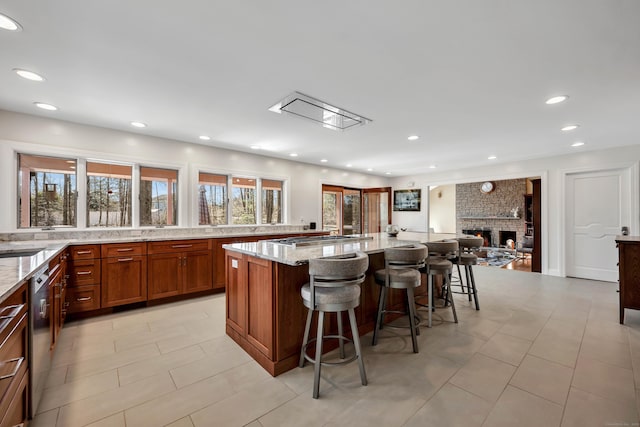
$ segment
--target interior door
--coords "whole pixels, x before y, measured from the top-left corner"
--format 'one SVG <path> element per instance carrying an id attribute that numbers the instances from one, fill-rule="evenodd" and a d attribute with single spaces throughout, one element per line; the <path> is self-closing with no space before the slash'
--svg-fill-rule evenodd
<path id="1" fill-rule="evenodd" d="M 342 234 L 342 202 L 343 196 L 342 194 L 343 188 L 334 186 L 322 185 L 322 231 L 328 231 L 333 235 L 338 235 Z"/>
<path id="2" fill-rule="evenodd" d="M 391 205 L 390 201 L 391 187 L 384 188 L 363 189 L 363 229 L 365 233 L 373 233 L 382 232 L 385 226 L 390 223 L 391 213 Z"/>
<path id="3" fill-rule="evenodd" d="M 580 173 L 566 175 L 566 244 L 566 276 L 615 282 L 618 278 L 617 253 L 614 239 L 620 232 L 622 226 L 631 226 L 631 174 L 629 169 L 614 169 L 610 170 Z"/>

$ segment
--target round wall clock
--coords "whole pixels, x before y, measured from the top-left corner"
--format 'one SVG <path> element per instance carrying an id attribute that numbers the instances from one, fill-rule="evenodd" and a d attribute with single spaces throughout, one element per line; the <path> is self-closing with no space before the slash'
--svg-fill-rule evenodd
<path id="1" fill-rule="evenodd" d="M 481 184 L 481 192 L 487 194 L 485 193 L 489 193 L 494 190 L 494 186 L 493 182 L 488 181 Z"/>

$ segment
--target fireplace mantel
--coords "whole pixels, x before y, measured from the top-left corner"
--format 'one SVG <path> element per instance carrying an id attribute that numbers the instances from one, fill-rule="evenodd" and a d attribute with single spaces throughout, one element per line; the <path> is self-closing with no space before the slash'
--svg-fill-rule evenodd
<path id="1" fill-rule="evenodd" d="M 524 219 L 519 217 L 505 216 L 460 216 L 462 217 L 458 217 L 458 219 L 465 219 L 470 220 L 479 219 L 484 220 L 488 219 L 499 220 L 522 220 Z"/>

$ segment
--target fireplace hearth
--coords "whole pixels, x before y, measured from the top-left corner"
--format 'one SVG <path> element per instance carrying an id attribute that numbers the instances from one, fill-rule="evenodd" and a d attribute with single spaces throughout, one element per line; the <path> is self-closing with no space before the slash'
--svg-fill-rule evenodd
<path id="1" fill-rule="evenodd" d="M 491 247 L 492 245 L 492 234 L 491 229 L 486 229 L 482 228 L 484 229 L 464 229 L 462 230 L 463 234 L 476 236 L 484 238 L 484 242 L 483 246 L 487 247 Z"/>

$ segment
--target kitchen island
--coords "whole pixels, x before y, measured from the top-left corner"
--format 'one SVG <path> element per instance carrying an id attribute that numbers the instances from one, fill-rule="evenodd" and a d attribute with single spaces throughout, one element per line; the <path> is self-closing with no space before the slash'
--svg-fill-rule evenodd
<path id="1" fill-rule="evenodd" d="M 453 234 L 402 232 L 396 237 L 390 237 L 385 233 L 377 233 L 343 237 L 336 239 L 318 239 L 317 244 L 311 242 L 261 241 L 223 245 L 225 252 L 226 308 L 226 333 L 272 375 L 276 376 L 297 366 L 305 326 L 306 310 L 300 296 L 300 289 L 308 280 L 308 260 L 323 257 L 334 256 L 361 251 L 369 255 L 369 267 L 365 281 L 361 286 L 361 304 L 356 310 L 358 329 L 361 335 L 374 329 L 379 289 L 374 280 L 374 271 L 384 268 L 384 249 L 457 237 Z M 389 295 L 390 305 L 402 309 L 404 296 L 402 292 L 392 289 Z M 336 319 L 332 316 L 328 322 L 331 330 L 336 330 Z M 415 295 L 426 295 L 426 286 L 424 282 Z M 393 316 L 387 316 L 388 320 L 393 320 Z"/>

